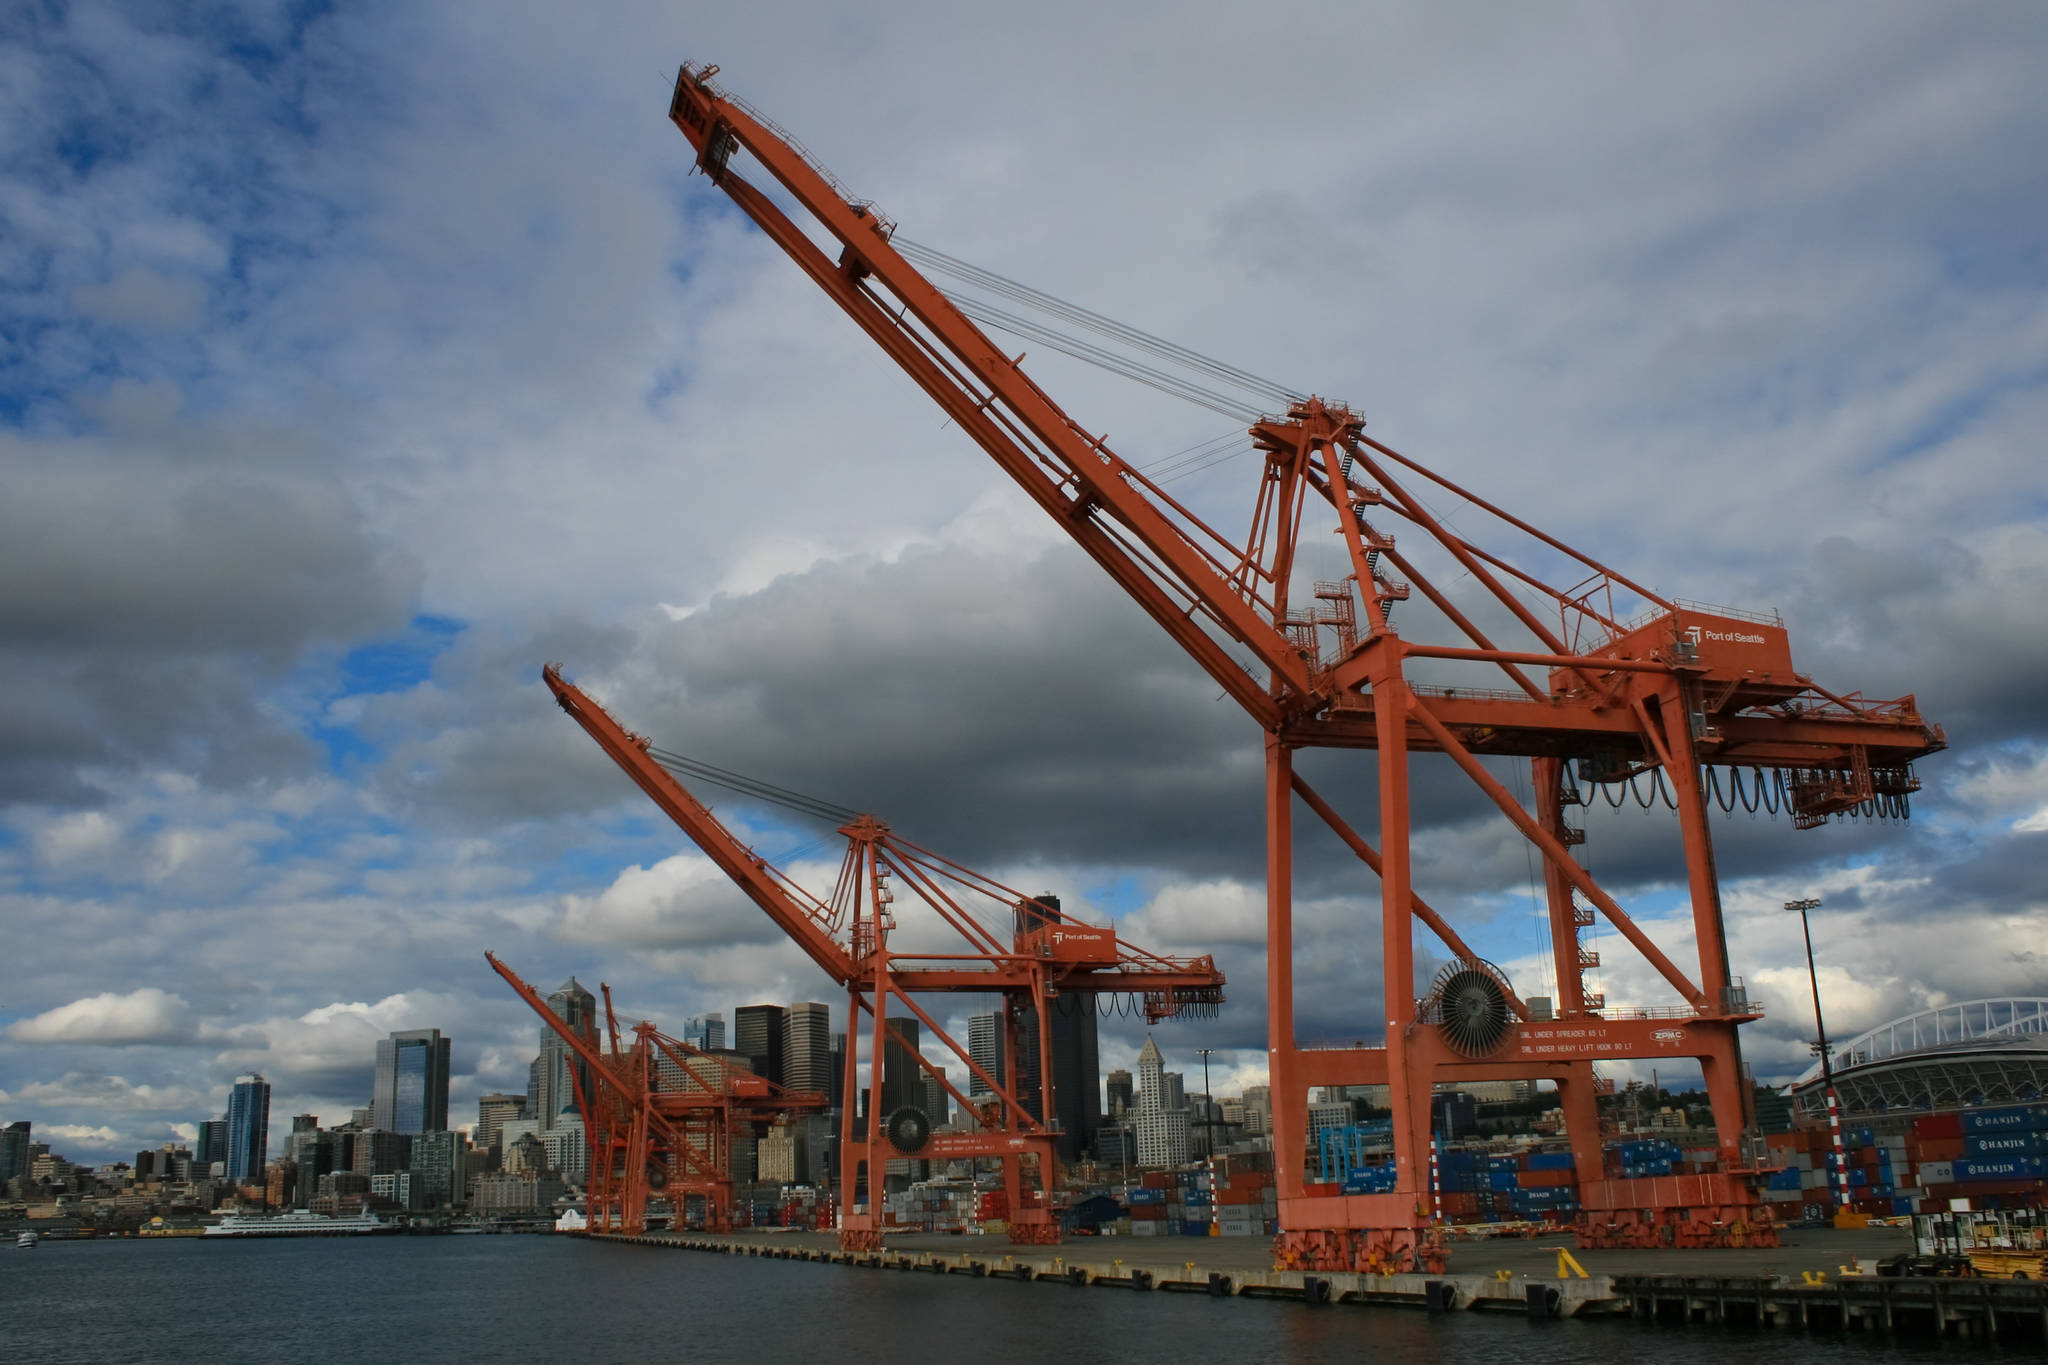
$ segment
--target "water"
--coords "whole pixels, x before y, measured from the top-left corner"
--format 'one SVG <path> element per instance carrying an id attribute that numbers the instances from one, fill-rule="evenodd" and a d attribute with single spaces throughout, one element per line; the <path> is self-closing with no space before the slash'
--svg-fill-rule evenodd
<path id="1" fill-rule="evenodd" d="M 1502 1361 L 1602 1365 L 1637 1359 L 1680 1365 L 1842 1365 L 1928 1359 L 2013 1360 L 2021 1353 L 1756 1330 L 1657 1327 L 1624 1322 L 1532 1322 L 1519 1317 L 1459 1313 L 1436 1319 L 1411 1310 L 1328 1307 L 911 1274 L 618 1246 L 549 1236 L 50 1242 L 30 1252 L 0 1247 L 0 1361 L 55 1365 L 66 1362 L 481 1361 L 663 1362 L 784 1361 L 1058 1360 L 1061 1365 L 1163 1361 L 1441 1362 L 1445 1365 L 1501 1365 Z"/>

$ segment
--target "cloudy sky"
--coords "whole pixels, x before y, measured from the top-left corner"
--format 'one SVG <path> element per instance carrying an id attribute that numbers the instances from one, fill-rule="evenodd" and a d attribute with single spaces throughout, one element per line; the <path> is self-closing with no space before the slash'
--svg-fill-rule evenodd
<path id="1" fill-rule="evenodd" d="M 1810 1027 L 1792 895 L 1825 897 L 1815 928 L 1836 1033 L 1935 1002 L 2048 990 L 2048 760 L 2042 586 L 2048 579 L 2048 294 L 2044 296 L 2048 26 L 2039 5 L 1102 5 L 610 6 L 51 3 L 0 18 L 0 921 L 0 1121 L 26 1118 L 74 1159 L 122 1156 L 219 1113 L 236 1072 L 265 1071 L 279 1116 L 366 1104 L 376 1037 L 434 1025 L 455 1037 L 457 1120 L 484 1090 L 522 1088 L 536 1030 L 481 958 L 491 948 L 545 989 L 573 973 L 659 1023 L 758 1000 L 833 999 L 824 981 L 665 827 L 546 696 L 538 669 L 552 659 L 664 745 L 886 817 L 923 845 L 1116 922 L 1149 947 L 1219 953 L 1233 979 L 1224 1017 L 1159 1030 L 1171 1065 L 1215 1045 L 1226 1089 L 1263 1074 L 1260 754 L 1253 726 L 702 178 L 664 112 L 678 61 L 706 61 L 918 240 L 1366 413 L 1375 435 L 1670 594 L 1783 611 L 1799 665 L 1836 690 L 1915 695 L 1949 735 L 1909 824 L 1795 831 L 1745 814 L 1717 825 L 1735 965 L 1771 1012 L 1748 1036 L 1760 1074 L 1796 1072 Z M 1533 994 L 1545 984 L 1533 862 L 1456 776 L 1422 765 L 1418 887 Z M 1301 1033 L 1359 1037 L 1378 1006 L 1376 890 L 1330 838 L 1301 835 Z M 1231 421 L 1049 355 L 1028 367 L 1080 420 L 1141 466 L 1232 432 Z M 1688 946 L 1667 824 L 1596 809 L 1586 858 L 1673 948 Z M 719 809 L 772 857 L 828 868 L 830 832 L 728 800 Z M 1246 516 L 1245 462 L 1222 461 L 1173 487 L 1232 528 Z M 1305 766 L 1354 817 L 1370 819 L 1371 757 L 1318 755 Z M 1656 1003 L 1657 982 L 1607 943 L 1609 999 Z M 1105 1024 L 1105 1065 L 1130 1062 L 1141 1035 Z"/>

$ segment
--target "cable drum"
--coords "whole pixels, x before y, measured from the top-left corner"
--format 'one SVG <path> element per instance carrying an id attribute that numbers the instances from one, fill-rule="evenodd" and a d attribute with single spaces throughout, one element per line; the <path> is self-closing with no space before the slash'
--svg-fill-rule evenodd
<path id="1" fill-rule="evenodd" d="M 1490 963 L 1476 959 L 1462 959 L 1446 965 L 1436 977 L 1420 1011 L 1421 1021 L 1434 1026 L 1451 1050 L 1470 1058 L 1485 1057 L 1499 1050 L 1507 1039 L 1511 1018 L 1508 1002 L 1509 986 L 1503 973 Z"/>
<path id="2" fill-rule="evenodd" d="M 909 1154 L 922 1150 L 929 1140 L 931 1133 L 930 1120 L 923 1110 L 914 1106 L 903 1106 L 892 1112 L 886 1120 L 885 1129 L 887 1140 L 897 1151 Z"/>

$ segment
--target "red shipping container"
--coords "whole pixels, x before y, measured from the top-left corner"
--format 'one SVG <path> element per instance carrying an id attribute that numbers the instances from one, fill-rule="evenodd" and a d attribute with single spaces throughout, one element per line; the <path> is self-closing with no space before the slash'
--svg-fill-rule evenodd
<path id="1" fill-rule="evenodd" d="M 1961 1116 L 1957 1114 L 1924 1117 L 1914 1120 L 1911 1126 L 1911 1135 L 1922 1140 L 1929 1139 L 1961 1138 L 1962 1134 Z"/>
<path id="2" fill-rule="evenodd" d="M 1519 1174 L 1518 1183 L 1521 1188 L 1554 1188 L 1569 1187 L 1576 1183 L 1575 1173 L 1570 1170 L 1550 1170 L 1546 1171 L 1524 1171 Z"/>
<path id="3" fill-rule="evenodd" d="M 1920 1142 L 1918 1152 L 1914 1154 L 1916 1162 L 1947 1161 L 1963 1159 L 1965 1155 L 1965 1142 L 1962 1137 L 1929 1137 Z"/>

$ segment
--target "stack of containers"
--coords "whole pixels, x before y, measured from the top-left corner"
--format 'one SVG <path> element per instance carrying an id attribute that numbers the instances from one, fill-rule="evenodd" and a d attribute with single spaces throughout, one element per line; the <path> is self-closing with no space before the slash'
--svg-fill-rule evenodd
<path id="1" fill-rule="evenodd" d="M 1509 1194 L 1509 1212 L 1517 1221 L 1552 1220 L 1568 1216 L 1577 1210 L 1575 1163 L 1572 1154 L 1568 1151 L 1532 1151 L 1523 1155 L 1516 1188 Z"/>
<path id="2" fill-rule="evenodd" d="M 1843 1129 L 1843 1159 L 1838 1163 L 1827 1131 L 1816 1128 L 1770 1137 L 1768 1164 L 1779 1169 L 1768 1179 L 1764 1200 L 1781 1208 L 1780 1218 L 1795 1217 L 1792 1206 L 1804 1204 L 1809 1214 L 1824 1216 L 1836 1208 L 1836 1177 L 1847 1183 L 1850 1210 L 1878 1217 L 1947 1209 L 1951 1200 L 1968 1199 L 1978 1208 L 2039 1206 L 2048 1177 L 2048 1104 L 2023 1104 L 1851 1126 Z"/>
<path id="3" fill-rule="evenodd" d="M 1179 1202 L 1169 1204 L 1169 1224 L 1178 1223 L 1177 1231 L 1184 1235 L 1207 1236 L 1214 1217 L 1211 1180 L 1206 1164 L 1184 1167 L 1176 1176 L 1176 1192 Z"/>
<path id="4" fill-rule="evenodd" d="M 1168 1198 L 1172 1177 L 1163 1172 L 1148 1172 L 1141 1177 L 1141 1185 L 1130 1190 L 1129 1199 L 1133 1236 L 1155 1236 L 1165 1234 L 1168 1224 Z"/>
<path id="5" fill-rule="evenodd" d="M 1683 1152 L 1677 1144 L 1665 1139 L 1636 1139 L 1609 1146 L 1606 1154 L 1609 1173 L 1623 1179 L 1667 1177 L 1677 1173 L 1677 1166 L 1683 1159 Z"/>
<path id="6" fill-rule="evenodd" d="M 1944 1209 L 1948 1199 L 1970 1199 L 1974 1208 L 2043 1207 L 2044 1181 L 2048 1181 L 2048 1104 L 2039 1103 L 1973 1110 L 1914 1121 L 1911 1137 L 1916 1141 L 1920 1158 L 1919 1178 L 1924 1197 Z"/>
<path id="7" fill-rule="evenodd" d="M 1217 1186 L 1214 1192 L 1219 1230 L 1221 1236 L 1258 1236 L 1270 1234 L 1277 1218 L 1277 1191 L 1271 1169 L 1271 1154 L 1259 1153 L 1224 1157 L 1217 1162 Z"/>

